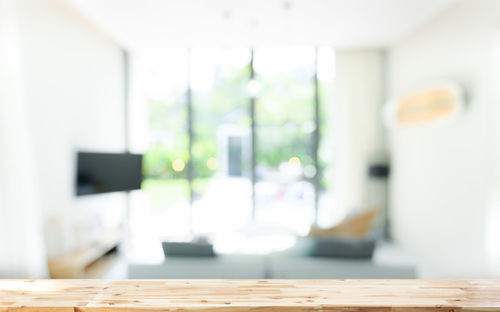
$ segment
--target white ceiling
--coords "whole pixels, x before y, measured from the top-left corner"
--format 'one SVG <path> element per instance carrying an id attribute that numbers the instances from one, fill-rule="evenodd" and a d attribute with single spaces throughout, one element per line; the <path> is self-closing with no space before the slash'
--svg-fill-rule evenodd
<path id="1" fill-rule="evenodd" d="M 455 0 L 66 0 L 127 48 L 135 50 L 168 46 L 187 46 L 212 44 L 221 45 L 303 44 L 314 45 L 328 45 L 349 48 L 374 46 L 379 47 L 385 46 L 407 33 L 448 6 Z"/>

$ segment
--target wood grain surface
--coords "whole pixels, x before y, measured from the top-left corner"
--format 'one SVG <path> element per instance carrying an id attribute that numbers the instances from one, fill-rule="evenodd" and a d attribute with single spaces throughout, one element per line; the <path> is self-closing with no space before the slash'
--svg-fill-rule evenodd
<path id="1" fill-rule="evenodd" d="M 352 311 L 399 311 L 404 312 L 417 311 L 500 311 L 500 280 L 131 280 L 117 281 L 95 280 L 0 280 L 0 311 L 69 311 L 73 312 L 86 311 L 98 312 L 125 311 L 133 312 L 146 311 L 222 311 L 227 312 L 256 311 L 260 312 L 273 311 Z"/>

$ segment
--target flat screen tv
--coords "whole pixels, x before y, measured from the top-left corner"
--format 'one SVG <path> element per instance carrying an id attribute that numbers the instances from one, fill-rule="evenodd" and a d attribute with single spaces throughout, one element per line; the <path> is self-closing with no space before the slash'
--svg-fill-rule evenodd
<path id="1" fill-rule="evenodd" d="M 140 188 L 142 180 L 142 155 L 138 154 L 122 153 L 105 153 L 83 152 L 77 152 L 77 173 L 76 196 L 84 195 L 123 191 L 128 191 Z"/>

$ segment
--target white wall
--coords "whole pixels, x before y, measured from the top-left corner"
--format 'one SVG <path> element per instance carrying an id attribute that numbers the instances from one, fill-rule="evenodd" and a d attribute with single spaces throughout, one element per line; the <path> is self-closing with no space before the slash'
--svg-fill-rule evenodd
<path id="1" fill-rule="evenodd" d="M 79 229 L 75 227 L 76 221 L 87 218 L 90 223 L 99 223 L 94 214 L 107 207 L 123 205 L 123 195 L 119 194 L 106 195 L 84 200 L 76 199 L 74 195 L 75 171 L 75 152 L 79 150 L 100 151 L 124 151 L 124 110 L 123 53 L 120 47 L 61 0 L 18 0 L 13 2 L 17 13 L 16 24 L 18 50 L 20 63 L 20 75 L 24 78 L 21 82 L 26 103 L 27 130 L 32 138 L 31 147 L 34 160 L 34 169 L 30 178 L 34 180 L 39 198 L 37 205 L 42 214 L 42 222 L 50 220 L 47 232 L 50 236 L 47 242 L 49 256 L 68 251 L 82 243 L 82 237 L 78 237 Z M 58 218 L 58 222 L 53 221 L 54 216 Z M 13 103 L 6 106 L 13 108 Z M 3 145 L 1 149 L 10 147 Z"/>
<path id="2" fill-rule="evenodd" d="M 22 67 L 19 56 L 17 12 L 14 1 L 8 0 L 0 0 L 0 170 L 0 277 L 7 277 L 42 278 L 47 276 L 47 270 L 42 233 L 41 214 L 38 203 L 39 195 L 34 178 L 33 138 L 28 128 L 27 104 L 23 82 Z"/>
<path id="3" fill-rule="evenodd" d="M 418 126 L 393 129 L 390 134 L 392 163 L 391 200 L 393 231 L 396 239 L 413 253 L 421 263 L 423 277 L 476 277 L 491 276 L 500 263 L 494 262 L 492 257 L 500 247 L 499 236 L 493 237 L 492 229 L 500 227 L 499 206 L 493 202 L 500 196 L 499 187 L 494 185 L 500 178 L 498 167 L 498 146 L 500 139 L 498 124 L 500 119 L 495 107 L 500 105 L 499 85 L 500 64 L 500 0 L 461 0 L 406 38 L 402 39 L 389 50 L 389 94 L 395 96 L 416 87 L 425 82 L 440 79 L 452 79 L 463 85 L 469 96 L 469 106 L 465 115 L 458 121 L 450 125 Z M 496 219 L 491 219 L 496 212 Z"/>
<path id="4" fill-rule="evenodd" d="M 333 167 L 334 190 L 336 199 L 336 208 L 348 212 L 355 210 L 364 210 L 375 205 L 381 208 L 384 203 L 373 197 L 368 176 L 368 168 L 371 163 L 386 161 L 386 151 L 384 133 L 379 117 L 383 102 L 385 56 L 383 51 L 366 49 L 367 50 L 336 50 L 336 94 L 334 106 L 332 113 L 332 124 L 334 136 L 335 156 Z"/>

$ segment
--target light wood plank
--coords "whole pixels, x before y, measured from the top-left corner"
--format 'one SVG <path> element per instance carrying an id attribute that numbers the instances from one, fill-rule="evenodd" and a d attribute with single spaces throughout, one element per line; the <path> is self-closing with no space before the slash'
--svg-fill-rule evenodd
<path id="1" fill-rule="evenodd" d="M 305 312 L 332 311 L 394 311 L 399 312 L 422 311 L 500 311 L 500 280 L 131 280 L 117 281 L 95 280 L 0 280 L 0 311 L 85 312 L 126 311 L 132 312 L 145 311 L 203 311 L 207 312 L 280 311 Z"/>

